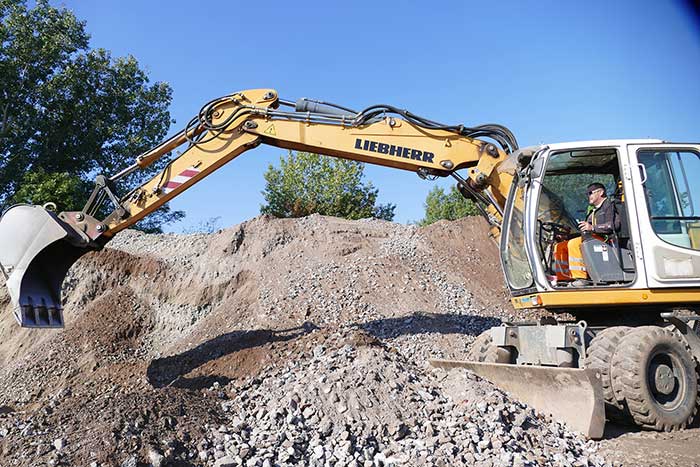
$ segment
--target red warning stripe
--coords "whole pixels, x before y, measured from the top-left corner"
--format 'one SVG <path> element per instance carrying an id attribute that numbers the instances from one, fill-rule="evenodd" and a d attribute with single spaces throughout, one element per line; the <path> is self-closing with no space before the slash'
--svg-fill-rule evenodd
<path id="1" fill-rule="evenodd" d="M 162 187 L 162 191 L 165 195 L 169 193 L 183 184 L 187 182 L 193 177 L 199 174 L 201 171 L 193 167 L 189 167 L 173 178 Z"/>

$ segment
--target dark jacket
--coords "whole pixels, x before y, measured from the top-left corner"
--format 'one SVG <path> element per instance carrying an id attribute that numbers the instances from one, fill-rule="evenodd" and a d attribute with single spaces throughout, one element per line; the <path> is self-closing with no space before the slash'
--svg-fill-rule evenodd
<path id="1" fill-rule="evenodd" d="M 593 208 L 586 218 L 587 222 L 591 223 L 593 227 L 593 233 L 604 235 L 609 235 L 619 231 L 621 227 L 620 217 L 616 215 L 616 210 L 614 205 L 609 198 L 605 198 L 601 205 L 597 208 Z"/>

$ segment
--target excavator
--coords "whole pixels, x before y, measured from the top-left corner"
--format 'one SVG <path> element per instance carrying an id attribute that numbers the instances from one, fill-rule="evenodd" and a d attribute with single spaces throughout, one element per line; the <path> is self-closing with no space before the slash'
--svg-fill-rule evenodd
<path id="1" fill-rule="evenodd" d="M 55 213 L 55 205 L 16 205 L 4 212 L 0 221 L 0 264 L 19 325 L 34 328 L 63 328 L 61 285 L 69 268 L 85 253 L 103 249 L 118 232 L 129 228 L 233 159 L 261 144 L 316 153 L 414 172 L 421 178 L 454 177 L 461 193 L 473 201 L 489 225 L 489 234 L 500 245 L 501 266 L 515 309 L 542 309 L 544 318 L 530 322 L 506 322 L 478 336 L 464 361 L 431 360 L 433 367 L 469 369 L 537 409 L 552 415 L 592 438 L 602 437 L 606 419 L 628 421 L 647 429 L 672 430 L 686 428 L 695 418 L 700 400 L 698 389 L 700 282 L 700 187 L 691 180 L 700 173 L 700 144 L 650 140 L 611 140 L 550 144 L 519 148 L 513 133 L 502 125 L 446 125 L 389 105 L 375 105 L 360 111 L 313 99 L 283 100 L 273 89 L 254 89 L 231 94 L 207 102 L 183 130 L 135 159 L 133 164 L 113 176 L 99 175 L 93 192 L 82 210 Z M 576 227 L 585 216 L 586 189 L 593 182 L 601 184 L 614 205 L 619 227 L 606 238 L 585 237 Z M 557 244 L 580 235 L 588 279 L 578 286 L 557 272 Z M 131 190 L 120 189 L 119 181 L 160 160 L 166 165 L 157 175 Z"/>

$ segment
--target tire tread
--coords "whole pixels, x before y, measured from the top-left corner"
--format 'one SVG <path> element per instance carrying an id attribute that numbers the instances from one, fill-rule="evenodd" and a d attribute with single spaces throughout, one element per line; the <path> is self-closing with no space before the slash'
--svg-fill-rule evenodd
<path id="1" fill-rule="evenodd" d="M 623 326 L 617 326 L 605 329 L 599 332 L 590 342 L 584 362 L 585 367 L 600 371 L 602 387 L 606 406 L 606 414 L 610 420 L 621 422 L 625 422 L 629 421 L 629 414 L 625 412 L 624 404 L 617 400 L 613 387 L 611 373 L 612 360 L 620 342 L 625 335 L 629 332 L 631 328 Z"/>
<path id="2" fill-rule="evenodd" d="M 696 363 L 688 351 L 686 344 L 674 333 L 656 326 L 644 326 L 636 329 L 622 338 L 619 344 L 618 350 L 613 357 L 611 372 L 613 389 L 617 401 L 624 405 L 636 424 L 645 428 L 667 431 L 685 428 L 697 415 L 699 398 L 698 393 L 698 376 Z M 686 407 L 687 416 L 681 421 L 671 419 L 654 406 L 653 398 L 646 387 L 646 358 L 658 344 L 668 345 L 685 352 L 690 360 L 692 368 L 691 378 L 695 383 L 689 388 L 695 390 L 692 407 Z"/>

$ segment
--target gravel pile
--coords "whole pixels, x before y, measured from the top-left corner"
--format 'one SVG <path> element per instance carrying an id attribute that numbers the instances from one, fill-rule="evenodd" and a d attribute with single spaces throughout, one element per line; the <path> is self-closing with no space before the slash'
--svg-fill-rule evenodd
<path id="1" fill-rule="evenodd" d="M 210 434 L 198 443 L 198 458 L 212 466 L 282 466 L 293 465 L 326 466 L 453 465 L 496 466 L 599 466 L 607 464 L 596 453 L 595 444 L 565 429 L 563 425 L 540 416 L 521 404 L 513 401 L 489 384 L 463 371 L 445 372 L 441 370 L 422 369 L 391 348 L 360 333 L 346 330 L 335 333 L 304 356 L 275 371 L 268 371 L 242 384 L 211 388 L 233 394 L 233 398 L 220 404 L 231 420 L 226 424 L 208 427 Z"/>

